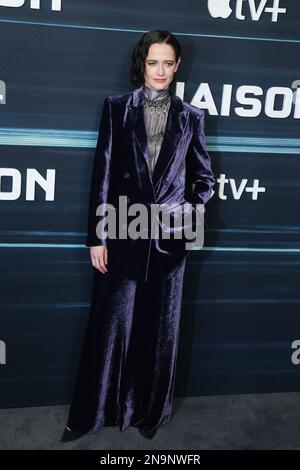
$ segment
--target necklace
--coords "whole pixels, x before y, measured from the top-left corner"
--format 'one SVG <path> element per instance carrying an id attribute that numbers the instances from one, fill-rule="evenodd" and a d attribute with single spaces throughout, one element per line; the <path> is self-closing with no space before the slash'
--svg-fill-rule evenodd
<path id="1" fill-rule="evenodd" d="M 167 95 L 163 98 L 158 100 L 156 99 L 151 100 L 144 95 L 143 97 L 143 101 L 145 106 L 150 114 L 156 113 L 160 114 L 163 113 L 167 113 L 170 107 L 171 102 L 170 97 L 171 96 Z"/>

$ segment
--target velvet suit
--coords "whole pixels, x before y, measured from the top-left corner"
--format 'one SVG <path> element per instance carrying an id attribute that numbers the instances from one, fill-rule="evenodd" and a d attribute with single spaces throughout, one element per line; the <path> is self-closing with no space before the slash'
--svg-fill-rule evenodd
<path id="1" fill-rule="evenodd" d="M 118 206 L 118 195 L 127 195 L 128 203 L 143 202 L 149 209 L 152 203 L 182 204 L 188 200 L 194 212 L 196 203 L 205 204 L 213 194 L 214 177 L 211 168 L 211 161 L 205 147 L 204 112 L 183 101 L 171 92 L 171 104 L 168 115 L 164 137 L 152 178 L 147 165 L 148 151 L 142 99 L 142 86 L 131 92 L 105 98 L 93 170 L 86 246 L 108 245 L 108 272 L 104 274 L 94 268 L 92 303 L 85 333 L 68 422 L 69 429 L 87 433 L 99 431 L 104 426 L 118 425 L 123 432 L 130 424 L 146 430 L 155 429 L 169 421 L 171 416 L 176 367 L 183 283 L 186 260 L 185 240 L 165 239 L 122 239 L 98 238 L 95 230 L 100 217 L 96 215 L 97 204 L 108 203 Z"/>

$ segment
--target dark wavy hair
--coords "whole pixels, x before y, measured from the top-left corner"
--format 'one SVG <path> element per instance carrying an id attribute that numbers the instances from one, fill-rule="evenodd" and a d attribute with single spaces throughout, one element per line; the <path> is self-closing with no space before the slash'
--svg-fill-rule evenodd
<path id="1" fill-rule="evenodd" d="M 174 35 L 170 32 L 166 30 L 154 30 L 148 32 L 143 35 L 138 43 L 134 49 L 132 53 L 131 64 L 129 68 L 128 75 L 129 81 L 133 84 L 139 86 L 144 84 L 144 80 L 145 60 L 148 54 L 149 49 L 152 44 L 157 43 L 164 43 L 168 44 L 173 47 L 175 54 L 176 64 L 181 55 L 181 47 L 178 41 Z"/>

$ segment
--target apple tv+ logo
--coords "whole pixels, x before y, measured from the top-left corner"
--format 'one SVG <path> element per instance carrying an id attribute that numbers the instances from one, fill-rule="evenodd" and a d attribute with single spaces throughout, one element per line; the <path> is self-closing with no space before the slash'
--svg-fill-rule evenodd
<path id="1" fill-rule="evenodd" d="M 272 22 L 278 22 L 279 14 L 286 14 L 286 8 L 280 8 L 280 0 L 259 0 L 257 3 L 257 0 L 208 0 L 208 11 L 213 18 L 220 18 L 227 19 L 231 14 L 234 11 L 236 19 L 240 20 L 244 20 L 250 16 L 252 21 L 259 21 L 263 13 L 267 13 L 272 15 L 271 18 Z M 235 4 L 235 9 L 230 8 Z"/>

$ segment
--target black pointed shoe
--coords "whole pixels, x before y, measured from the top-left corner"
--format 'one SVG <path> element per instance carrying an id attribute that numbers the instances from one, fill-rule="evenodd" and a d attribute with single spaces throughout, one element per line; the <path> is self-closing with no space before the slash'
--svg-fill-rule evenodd
<path id="1" fill-rule="evenodd" d="M 157 431 L 157 429 L 151 430 L 149 431 L 143 430 L 139 428 L 139 430 L 140 434 L 149 439 L 152 439 L 155 435 Z"/>
<path id="2" fill-rule="evenodd" d="M 62 435 L 60 442 L 68 442 L 76 440 L 82 437 L 84 434 L 70 429 L 67 427 L 66 427 Z"/>

